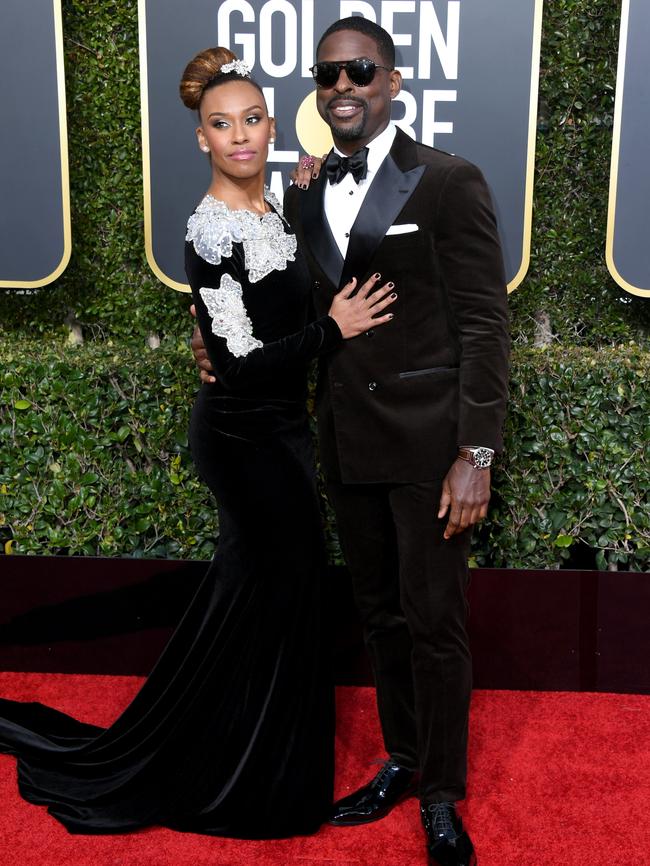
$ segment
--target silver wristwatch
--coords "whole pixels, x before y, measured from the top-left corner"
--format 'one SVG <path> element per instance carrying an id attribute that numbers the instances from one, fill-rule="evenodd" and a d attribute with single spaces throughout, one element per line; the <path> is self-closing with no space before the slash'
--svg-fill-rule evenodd
<path id="1" fill-rule="evenodd" d="M 475 469 L 487 469 L 492 465 L 495 453 L 493 449 L 481 446 L 461 446 L 458 450 L 458 457 L 469 462 Z"/>

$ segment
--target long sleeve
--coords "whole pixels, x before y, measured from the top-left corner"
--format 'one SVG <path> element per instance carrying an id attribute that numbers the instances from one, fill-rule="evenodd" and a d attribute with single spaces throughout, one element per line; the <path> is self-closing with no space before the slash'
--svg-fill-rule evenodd
<path id="1" fill-rule="evenodd" d="M 480 171 L 469 163 L 461 162 L 450 174 L 444 185 L 438 202 L 436 223 L 437 245 L 443 280 L 453 310 L 461 341 L 459 416 L 458 429 L 458 444 L 481 445 L 502 450 L 502 427 L 507 399 L 509 343 L 505 277 L 496 223 L 487 186 Z"/>
<path id="2" fill-rule="evenodd" d="M 259 339 L 256 327 L 246 307 L 244 286 L 249 285 L 242 243 L 233 243 L 231 255 L 222 256 L 218 264 L 212 264 L 197 254 L 193 244 L 187 241 L 185 261 L 199 325 L 216 377 L 223 387 L 230 391 L 244 389 L 300 367 L 304 367 L 314 358 L 335 348 L 343 340 L 335 320 L 326 315 L 308 324 L 303 328 L 280 338 L 266 341 Z M 256 288 L 265 290 L 258 282 Z"/>

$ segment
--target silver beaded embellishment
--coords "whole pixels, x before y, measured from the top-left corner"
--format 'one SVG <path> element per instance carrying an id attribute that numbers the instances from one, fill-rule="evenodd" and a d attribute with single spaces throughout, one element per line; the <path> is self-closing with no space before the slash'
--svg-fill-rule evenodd
<path id="1" fill-rule="evenodd" d="M 220 67 L 220 72 L 225 74 L 234 72 L 243 77 L 250 77 L 251 69 L 246 62 L 240 59 L 236 59 L 225 64 Z"/>
<path id="2" fill-rule="evenodd" d="M 243 301 L 241 284 L 235 280 L 228 274 L 223 274 L 218 289 L 202 287 L 200 293 L 212 321 L 211 330 L 216 336 L 226 339 L 228 349 L 231 354 L 237 357 L 245 356 L 254 349 L 262 347 L 264 343 L 254 338 L 252 331 L 252 323 L 247 314 Z"/>
<path id="3" fill-rule="evenodd" d="M 244 248 L 245 266 L 251 283 L 258 282 L 274 270 L 285 270 L 289 261 L 294 261 L 297 244 L 295 235 L 286 233 L 279 202 L 270 190 L 265 189 L 265 198 L 277 212 L 272 211 L 263 215 L 246 210 L 231 210 L 221 201 L 207 194 L 188 221 L 186 240 L 192 242 L 198 255 L 211 264 L 218 265 L 223 257 L 230 257 L 232 253 L 232 244 L 241 242 Z"/>

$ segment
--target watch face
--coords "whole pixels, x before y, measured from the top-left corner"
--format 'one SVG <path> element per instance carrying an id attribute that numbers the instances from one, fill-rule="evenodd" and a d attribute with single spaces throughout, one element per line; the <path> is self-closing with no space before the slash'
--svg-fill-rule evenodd
<path id="1" fill-rule="evenodd" d="M 493 458 L 493 453 L 490 448 L 478 447 L 473 452 L 473 461 L 475 466 L 479 468 L 487 468 L 491 466 Z"/>

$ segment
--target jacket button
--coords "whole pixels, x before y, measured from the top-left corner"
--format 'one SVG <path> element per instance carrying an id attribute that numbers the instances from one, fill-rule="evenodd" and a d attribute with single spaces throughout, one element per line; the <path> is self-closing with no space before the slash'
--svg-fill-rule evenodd
<path id="1" fill-rule="evenodd" d="M 313 289 L 319 289 L 321 284 L 320 283 L 319 281 L 314 281 L 313 287 L 315 288 Z"/>
<path id="2" fill-rule="evenodd" d="M 374 337 L 375 333 L 374 329 L 370 329 L 364 333 L 367 335 L 365 336 L 370 337 Z"/>
<path id="3" fill-rule="evenodd" d="M 368 385 L 368 389 L 371 391 L 375 391 L 377 388 L 378 387 L 376 382 L 375 381 L 371 381 Z"/>

